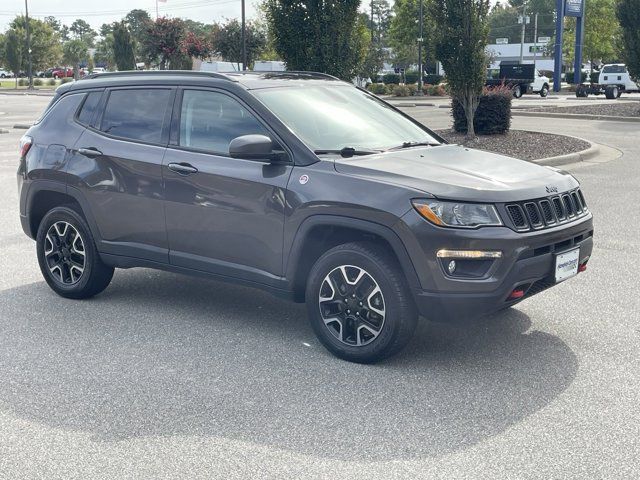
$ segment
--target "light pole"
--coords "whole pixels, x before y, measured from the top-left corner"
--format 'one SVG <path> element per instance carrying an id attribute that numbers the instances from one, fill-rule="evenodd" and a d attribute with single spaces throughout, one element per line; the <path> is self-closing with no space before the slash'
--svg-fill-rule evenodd
<path id="1" fill-rule="evenodd" d="M 418 50 L 418 88 L 416 92 L 418 96 L 422 96 L 424 94 L 423 89 L 423 64 L 422 51 L 424 23 L 424 11 L 423 13 L 424 4 L 423 0 L 419 0 L 419 27 Z"/>
<path id="2" fill-rule="evenodd" d="M 242 65 L 243 63 L 242 69 L 243 71 L 247 69 L 247 62 L 246 39 L 246 23 L 245 4 L 245 0 L 241 0 L 241 4 L 242 14 L 241 12 L 242 20 L 242 34 L 241 32 L 242 40 Z"/>
<path id="3" fill-rule="evenodd" d="M 28 90 L 32 90 L 34 89 L 33 85 L 32 66 L 31 52 L 30 35 L 30 28 L 28 10 L 28 0 L 25 0 L 25 9 L 26 31 L 26 38 L 28 61 L 28 68 L 27 72 L 28 78 Z"/>
<path id="4" fill-rule="evenodd" d="M 523 3 L 523 11 L 521 19 L 522 26 L 521 35 L 520 56 L 520 62 L 518 63 L 522 64 L 523 62 L 524 46 L 525 34 L 525 30 L 527 21 L 526 10 L 526 3 L 527 2 Z"/>

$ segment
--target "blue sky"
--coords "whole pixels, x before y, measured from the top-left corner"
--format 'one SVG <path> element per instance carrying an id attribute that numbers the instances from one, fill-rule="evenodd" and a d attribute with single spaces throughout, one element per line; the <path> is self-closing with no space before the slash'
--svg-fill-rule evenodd
<path id="1" fill-rule="evenodd" d="M 30 16 L 41 19 L 48 15 L 53 15 L 69 26 L 77 18 L 81 18 L 88 22 L 97 30 L 102 23 L 109 23 L 121 19 L 126 13 L 135 8 L 146 9 L 153 18 L 156 13 L 156 0 L 110 0 L 106 1 L 84 0 L 28 0 Z M 236 17 L 240 18 L 241 0 L 167 0 L 166 3 L 158 2 L 160 15 L 187 18 L 208 23 Z M 0 5 L 0 31 L 4 31 L 15 16 L 24 13 L 24 0 L 1 0 Z M 255 0 L 246 0 L 248 18 L 256 16 Z"/>

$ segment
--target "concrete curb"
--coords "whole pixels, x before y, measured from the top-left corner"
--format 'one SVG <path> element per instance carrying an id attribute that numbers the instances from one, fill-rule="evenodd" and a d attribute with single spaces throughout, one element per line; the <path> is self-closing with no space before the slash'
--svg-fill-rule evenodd
<path id="1" fill-rule="evenodd" d="M 4 128 L 0 128 L 0 134 L 5 134 L 9 133 L 9 130 Z"/>
<path id="2" fill-rule="evenodd" d="M 12 128 L 17 129 L 26 129 L 24 130 L 31 128 L 32 124 L 16 124 L 12 126 L 14 127 Z"/>
<path id="3" fill-rule="evenodd" d="M 589 143 L 591 147 L 579 152 L 575 152 L 563 155 L 533 160 L 533 162 L 542 165 L 555 166 L 559 166 L 573 163 L 584 162 L 589 160 L 599 155 L 600 151 L 600 146 L 585 139 L 580 139 Z M 576 139 L 580 137 L 572 137 Z"/>
<path id="4" fill-rule="evenodd" d="M 636 123 L 640 123 L 640 117 L 623 117 L 602 115 L 580 114 L 572 114 L 545 112 L 531 112 L 518 110 L 516 111 L 512 111 L 512 116 L 540 117 L 549 118 L 575 119 L 582 120 L 588 120 L 611 121 Z"/>
<path id="5" fill-rule="evenodd" d="M 53 89 L 51 90 L 30 91 L 22 90 L 0 90 L 0 95 L 21 96 L 55 96 L 55 90 Z"/>

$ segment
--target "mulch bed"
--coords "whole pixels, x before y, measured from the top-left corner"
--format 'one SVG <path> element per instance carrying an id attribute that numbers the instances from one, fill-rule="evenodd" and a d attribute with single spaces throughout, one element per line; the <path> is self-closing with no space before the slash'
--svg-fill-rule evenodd
<path id="1" fill-rule="evenodd" d="M 633 101 L 633 102 L 618 103 L 613 100 L 608 104 L 583 105 L 560 107 L 556 106 L 548 107 L 539 107 L 527 109 L 527 111 L 532 111 L 554 113 L 579 114 L 600 115 L 622 117 L 640 117 L 640 102 Z"/>
<path id="2" fill-rule="evenodd" d="M 532 160 L 568 154 L 581 151 L 591 147 L 588 142 L 571 137 L 546 133 L 511 130 L 505 134 L 487 135 L 481 135 L 473 139 L 467 139 L 465 135 L 457 133 L 450 129 L 435 131 L 449 142 L 463 145 L 471 148 L 493 152 L 525 160 Z"/>

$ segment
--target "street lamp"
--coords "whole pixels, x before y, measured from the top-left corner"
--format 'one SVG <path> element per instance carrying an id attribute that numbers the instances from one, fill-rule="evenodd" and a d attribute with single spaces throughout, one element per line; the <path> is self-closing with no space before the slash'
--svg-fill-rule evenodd
<path id="1" fill-rule="evenodd" d="M 423 33 L 424 25 L 424 16 L 423 12 L 424 4 L 423 0 L 420 0 L 419 5 L 419 27 L 418 50 L 418 88 L 416 94 L 421 97 L 424 94 L 423 89 L 423 67 L 422 48 L 424 32 Z"/>
<path id="2" fill-rule="evenodd" d="M 241 3 L 242 14 L 241 12 L 242 20 L 242 60 L 243 68 L 242 66 L 243 71 L 247 69 L 247 62 L 246 39 L 246 23 L 245 4 L 245 0 L 242 0 Z"/>
<path id="3" fill-rule="evenodd" d="M 26 31 L 26 39 L 28 59 L 28 68 L 27 72 L 28 78 L 28 90 L 33 90 L 34 88 L 33 83 L 32 66 L 30 38 L 30 28 L 28 10 L 28 0 L 25 0 L 25 9 Z"/>

